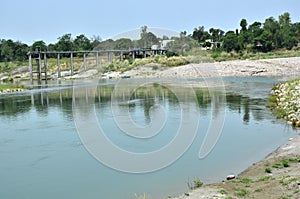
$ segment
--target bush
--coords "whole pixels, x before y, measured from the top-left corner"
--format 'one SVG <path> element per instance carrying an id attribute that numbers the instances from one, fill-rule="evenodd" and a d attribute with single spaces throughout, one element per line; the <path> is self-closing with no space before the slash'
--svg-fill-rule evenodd
<path id="1" fill-rule="evenodd" d="M 170 51 L 167 51 L 166 55 L 167 57 L 178 56 L 178 54 L 174 52 Z"/>
<path id="2" fill-rule="evenodd" d="M 194 179 L 194 186 L 192 187 L 197 188 L 198 188 L 202 186 L 203 184 L 203 183 L 200 179 L 196 179 L 195 181 Z"/>
<path id="3" fill-rule="evenodd" d="M 282 163 L 283 167 L 289 167 L 290 166 L 288 162 L 289 161 L 284 160 L 280 163 Z"/>
<path id="4" fill-rule="evenodd" d="M 265 171 L 267 173 L 272 173 L 272 172 L 271 168 L 266 168 Z"/>

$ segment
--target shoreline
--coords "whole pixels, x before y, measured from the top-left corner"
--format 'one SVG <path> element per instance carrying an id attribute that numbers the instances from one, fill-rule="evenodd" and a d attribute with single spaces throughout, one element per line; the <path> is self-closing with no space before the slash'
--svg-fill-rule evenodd
<path id="1" fill-rule="evenodd" d="M 285 195 L 288 198 L 300 198 L 300 134 L 298 136 L 289 140 L 288 143 L 284 144 L 268 155 L 262 160 L 256 163 L 254 163 L 245 170 L 240 173 L 234 180 L 226 181 L 224 176 L 224 181 L 210 184 L 203 185 L 202 187 L 195 189 L 176 197 L 172 199 L 190 199 L 213 198 L 225 199 L 226 198 L 284 198 Z M 286 161 L 288 165 L 287 167 L 281 165 L 282 161 Z M 271 168 L 271 173 L 266 173 L 266 168 Z M 246 192 L 241 192 L 243 190 Z"/>

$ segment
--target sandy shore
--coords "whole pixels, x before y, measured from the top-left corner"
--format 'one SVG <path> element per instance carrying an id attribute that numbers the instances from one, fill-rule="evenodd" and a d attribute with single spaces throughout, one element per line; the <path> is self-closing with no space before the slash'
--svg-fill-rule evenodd
<path id="1" fill-rule="evenodd" d="M 300 199 L 300 136 L 292 139 L 286 144 L 282 146 L 263 160 L 250 166 L 250 167 L 239 175 L 235 180 L 205 185 L 203 187 L 193 190 L 190 192 L 174 198 L 175 199 L 188 199 L 215 198 L 213 199 L 222 198 L 256 198 L 261 199 L 272 198 L 276 199 L 283 198 L 291 198 Z M 288 167 L 284 167 L 281 163 L 284 161 L 288 162 Z M 271 173 L 266 173 L 266 168 L 271 168 Z M 246 193 L 243 197 L 241 193 Z"/>
<path id="2" fill-rule="evenodd" d="M 199 78 L 221 76 L 223 77 L 228 76 L 300 76 L 300 57 L 295 57 L 291 58 L 280 58 L 276 59 L 254 60 L 240 60 L 221 62 L 192 64 L 160 70 L 153 70 L 149 67 L 141 67 L 137 69 L 125 72 L 124 74 L 133 77 L 166 78 Z"/>

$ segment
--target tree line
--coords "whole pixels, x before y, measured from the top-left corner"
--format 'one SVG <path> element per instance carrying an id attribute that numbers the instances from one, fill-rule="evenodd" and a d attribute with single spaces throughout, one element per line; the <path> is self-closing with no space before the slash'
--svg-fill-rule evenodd
<path id="1" fill-rule="evenodd" d="M 238 52 L 242 50 L 250 50 L 256 52 L 258 51 L 263 52 L 268 52 L 276 49 L 280 49 L 284 48 L 290 51 L 293 47 L 297 46 L 300 41 L 300 23 L 291 23 L 291 19 L 290 14 L 287 12 L 278 17 L 278 21 L 273 17 L 269 17 L 262 23 L 256 21 L 249 25 L 246 19 L 242 19 L 240 22 L 240 29 L 236 29 L 235 31 L 231 31 L 225 32 L 219 29 L 212 28 L 207 31 L 206 32 L 203 26 L 194 29 L 192 37 L 204 46 L 212 44 L 208 43 L 204 41 L 210 40 L 213 42 L 222 42 L 222 46 L 220 49 L 228 52 L 233 51 Z"/>
<path id="2" fill-rule="evenodd" d="M 19 41 L 0 39 L 0 62 L 21 61 L 26 61 L 28 51 L 35 51 L 36 47 L 40 47 L 41 51 L 57 51 L 94 50 L 122 49 L 126 50 L 134 48 L 148 48 L 154 45 L 159 45 L 161 40 L 174 40 L 168 46 L 169 49 L 177 54 L 183 54 L 193 48 L 198 47 L 208 47 L 213 50 L 230 52 L 233 51 L 239 52 L 245 50 L 256 52 L 268 52 L 276 49 L 280 49 L 284 48 L 289 50 L 298 45 L 300 41 L 300 22 L 292 24 L 290 14 L 287 12 L 279 16 L 277 20 L 273 17 L 269 17 L 263 22 L 256 21 L 249 25 L 245 18 L 240 21 L 239 28 L 234 31 L 232 30 L 226 32 L 220 29 L 211 28 L 207 31 L 203 25 L 193 30 L 192 34 L 189 34 L 185 31 L 181 32 L 179 36 L 170 38 L 166 36 L 159 38 L 154 34 L 148 31 L 146 26 L 141 27 L 140 35 L 140 39 L 136 40 L 132 40 L 127 38 L 122 38 L 115 40 L 109 39 L 102 41 L 99 36 L 87 37 L 83 34 L 76 36 L 74 39 L 71 34 L 65 34 L 59 38 L 56 43 L 47 45 L 43 40 L 36 41 L 30 46 Z"/>

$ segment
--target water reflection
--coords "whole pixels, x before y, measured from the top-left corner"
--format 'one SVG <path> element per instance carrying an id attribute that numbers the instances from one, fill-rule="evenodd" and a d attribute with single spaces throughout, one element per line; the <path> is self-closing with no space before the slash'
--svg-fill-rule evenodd
<path id="1" fill-rule="evenodd" d="M 0 95 L 0 116 L 14 117 L 27 112 L 33 107 L 41 114 L 47 114 L 47 113 L 51 107 L 61 107 L 61 110 L 66 114 L 68 118 L 72 117 L 72 103 L 73 89 L 60 89 L 62 90 L 33 92 L 33 93 L 28 92 L 21 95 Z M 170 106 L 175 107 L 179 104 L 177 96 L 168 88 L 157 84 L 153 84 L 138 88 L 134 93 L 127 94 L 125 91 L 122 96 L 116 96 L 121 101 L 126 101 L 119 106 L 129 106 L 129 111 L 134 113 L 137 108 L 142 108 L 144 112 L 144 116 L 147 124 L 151 121 L 150 116 L 150 111 L 157 101 L 166 101 Z M 247 124 L 249 124 L 250 120 L 260 121 L 264 119 L 264 117 L 262 109 L 265 109 L 266 103 L 266 99 L 262 98 L 253 98 L 232 92 L 226 92 L 226 105 L 230 111 L 236 111 L 242 115 L 242 120 Z M 98 105 L 99 109 L 110 106 L 112 94 L 114 90 L 114 84 L 108 85 L 100 85 L 96 88 L 95 95 L 95 101 Z M 207 88 L 194 88 L 199 108 L 202 115 L 211 114 L 207 111 L 212 107 L 212 95 Z M 181 94 L 187 102 L 190 101 L 194 101 L 187 89 L 183 88 L 177 87 L 176 92 Z M 214 113 L 216 116 L 221 108 L 217 106 L 224 106 L 225 104 L 219 103 L 214 103 Z M 215 101 L 224 94 L 214 90 Z"/>

